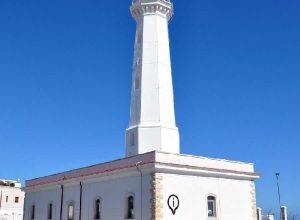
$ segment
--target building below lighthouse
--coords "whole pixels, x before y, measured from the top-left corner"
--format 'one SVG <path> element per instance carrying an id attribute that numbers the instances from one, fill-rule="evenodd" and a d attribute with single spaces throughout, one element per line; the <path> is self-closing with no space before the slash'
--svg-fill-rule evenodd
<path id="1" fill-rule="evenodd" d="M 132 219 L 141 220 L 257 220 L 255 182 L 260 176 L 254 171 L 254 164 L 180 154 L 180 143 L 179 130 L 176 125 L 174 103 L 168 28 L 168 23 L 173 14 L 173 4 L 168 0 L 133 0 L 131 7 L 131 13 L 137 24 L 134 53 L 129 127 L 126 131 L 126 157 L 121 159 L 26 181 L 25 189 L 26 194 L 25 203 L 24 220 L 40 220 L 44 219 L 69 220 L 93 220 L 97 219 L 116 220 Z"/>

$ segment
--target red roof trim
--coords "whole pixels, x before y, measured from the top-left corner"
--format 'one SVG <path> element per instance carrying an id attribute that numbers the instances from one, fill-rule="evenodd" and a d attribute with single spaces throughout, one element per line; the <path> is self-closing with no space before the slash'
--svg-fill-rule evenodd
<path id="1" fill-rule="evenodd" d="M 57 183 L 64 180 L 70 180 L 83 177 L 96 175 L 105 173 L 109 173 L 120 170 L 128 169 L 132 168 L 136 166 L 136 161 L 134 160 L 131 164 L 110 169 L 97 170 L 88 172 L 87 170 L 87 173 L 74 173 L 74 171 L 85 171 L 84 168 L 66 172 L 46 177 L 43 177 L 38 179 L 30 180 L 26 182 L 26 187 L 24 188 L 29 188 L 53 183 Z M 149 160 L 147 161 L 142 162 L 138 165 L 143 165 L 154 164 L 172 166 L 184 168 L 199 169 L 214 172 L 220 172 L 230 174 L 230 173 L 246 175 L 254 177 L 256 177 L 261 176 L 257 173 L 253 172 L 246 172 L 223 169 L 193 166 L 184 164 L 167 163 L 161 162 L 157 162 L 153 160 Z M 93 166 L 87 168 L 93 168 L 99 166 L 97 165 Z"/>

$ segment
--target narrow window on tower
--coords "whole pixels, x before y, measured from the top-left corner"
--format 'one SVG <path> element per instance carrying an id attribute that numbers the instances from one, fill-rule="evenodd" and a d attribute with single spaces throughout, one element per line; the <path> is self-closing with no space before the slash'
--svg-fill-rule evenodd
<path id="1" fill-rule="evenodd" d="M 137 77 L 134 81 L 134 85 L 135 89 L 140 89 L 140 79 Z"/>
<path id="2" fill-rule="evenodd" d="M 35 218 L 35 205 L 32 205 L 31 208 L 31 219 L 34 220 Z"/>
<path id="3" fill-rule="evenodd" d="M 208 213 L 208 217 L 216 217 L 216 197 L 212 196 L 208 196 L 207 199 Z"/>
<path id="4" fill-rule="evenodd" d="M 127 215 L 126 213 L 127 219 L 134 219 L 134 196 L 130 195 L 129 197 L 128 195 L 127 202 Z"/>
<path id="5" fill-rule="evenodd" d="M 51 202 L 48 206 L 48 220 L 51 220 L 53 216 L 53 205 Z"/>
<path id="6" fill-rule="evenodd" d="M 6 196 L 6 204 L 8 201 L 8 196 Z"/>
<path id="7" fill-rule="evenodd" d="M 15 203 L 19 203 L 19 197 L 15 197 Z"/>
<path id="8" fill-rule="evenodd" d="M 138 34 L 137 43 L 141 44 L 142 40 L 142 34 L 140 33 Z"/>
<path id="9" fill-rule="evenodd" d="M 94 215 L 95 219 L 101 219 L 101 201 L 99 198 L 95 200 L 94 209 Z"/>
<path id="10" fill-rule="evenodd" d="M 134 146 L 135 144 L 135 136 L 133 132 L 130 132 L 129 135 L 129 142 L 130 146 Z"/>
<path id="11" fill-rule="evenodd" d="M 70 220 L 74 220 L 74 204 L 73 203 L 69 203 L 68 208 L 67 219 Z"/>
<path id="12" fill-rule="evenodd" d="M 139 57 L 136 61 L 136 65 L 139 65 L 140 64 L 140 60 Z"/>

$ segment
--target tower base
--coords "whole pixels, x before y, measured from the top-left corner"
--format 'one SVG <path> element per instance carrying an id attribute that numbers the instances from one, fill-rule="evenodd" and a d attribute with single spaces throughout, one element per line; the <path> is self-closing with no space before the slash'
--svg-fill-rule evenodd
<path id="1" fill-rule="evenodd" d="M 126 156 L 128 157 L 153 151 L 171 153 L 175 154 L 179 154 L 180 150 L 179 145 L 179 132 L 177 127 L 171 127 L 173 128 L 168 127 L 156 126 L 136 126 L 127 129 L 126 134 Z"/>

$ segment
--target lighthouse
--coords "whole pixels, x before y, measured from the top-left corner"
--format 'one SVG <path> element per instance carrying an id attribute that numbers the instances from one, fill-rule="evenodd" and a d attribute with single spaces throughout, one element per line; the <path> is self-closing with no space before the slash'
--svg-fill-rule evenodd
<path id="1" fill-rule="evenodd" d="M 130 9 L 132 15 L 136 22 L 136 31 L 132 80 L 131 104 L 130 111 L 130 120 L 128 129 L 126 131 L 126 156 L 132 156 L 153 151 L 173 153 L 180 154 L 179 145 L 179 133 L 175 121 L 174 100 L 172 78 L 169 41 L 168 24 L 173 14 L 173 4 L 168 0 L 134 0 Z"/>
<path id="2" fill-rule="evenodd" d="M 24 220 L 40 220 L 44 219 L 67 220 L 95 220 L 99 219 L 116 220 L 227 220 L 257 220 L 255 182 L 259 177 L 251 163 L 190 155 L 180 154 L 179 145 L 179 134 L 175 120 L 172 78 L 169 43 L 168 24 L 173 14 L 173 4 L 168 0 L 134 0 L 130 7 L 131 13 L 137 24 L 135 41 L 132 80 L 130 119 L 129 126 L 126 132 L 126 157 L 114 160 L 38 178 L 27 180 L 24 189 L 26 193 L 26 197 L 24 212 Z"/>

